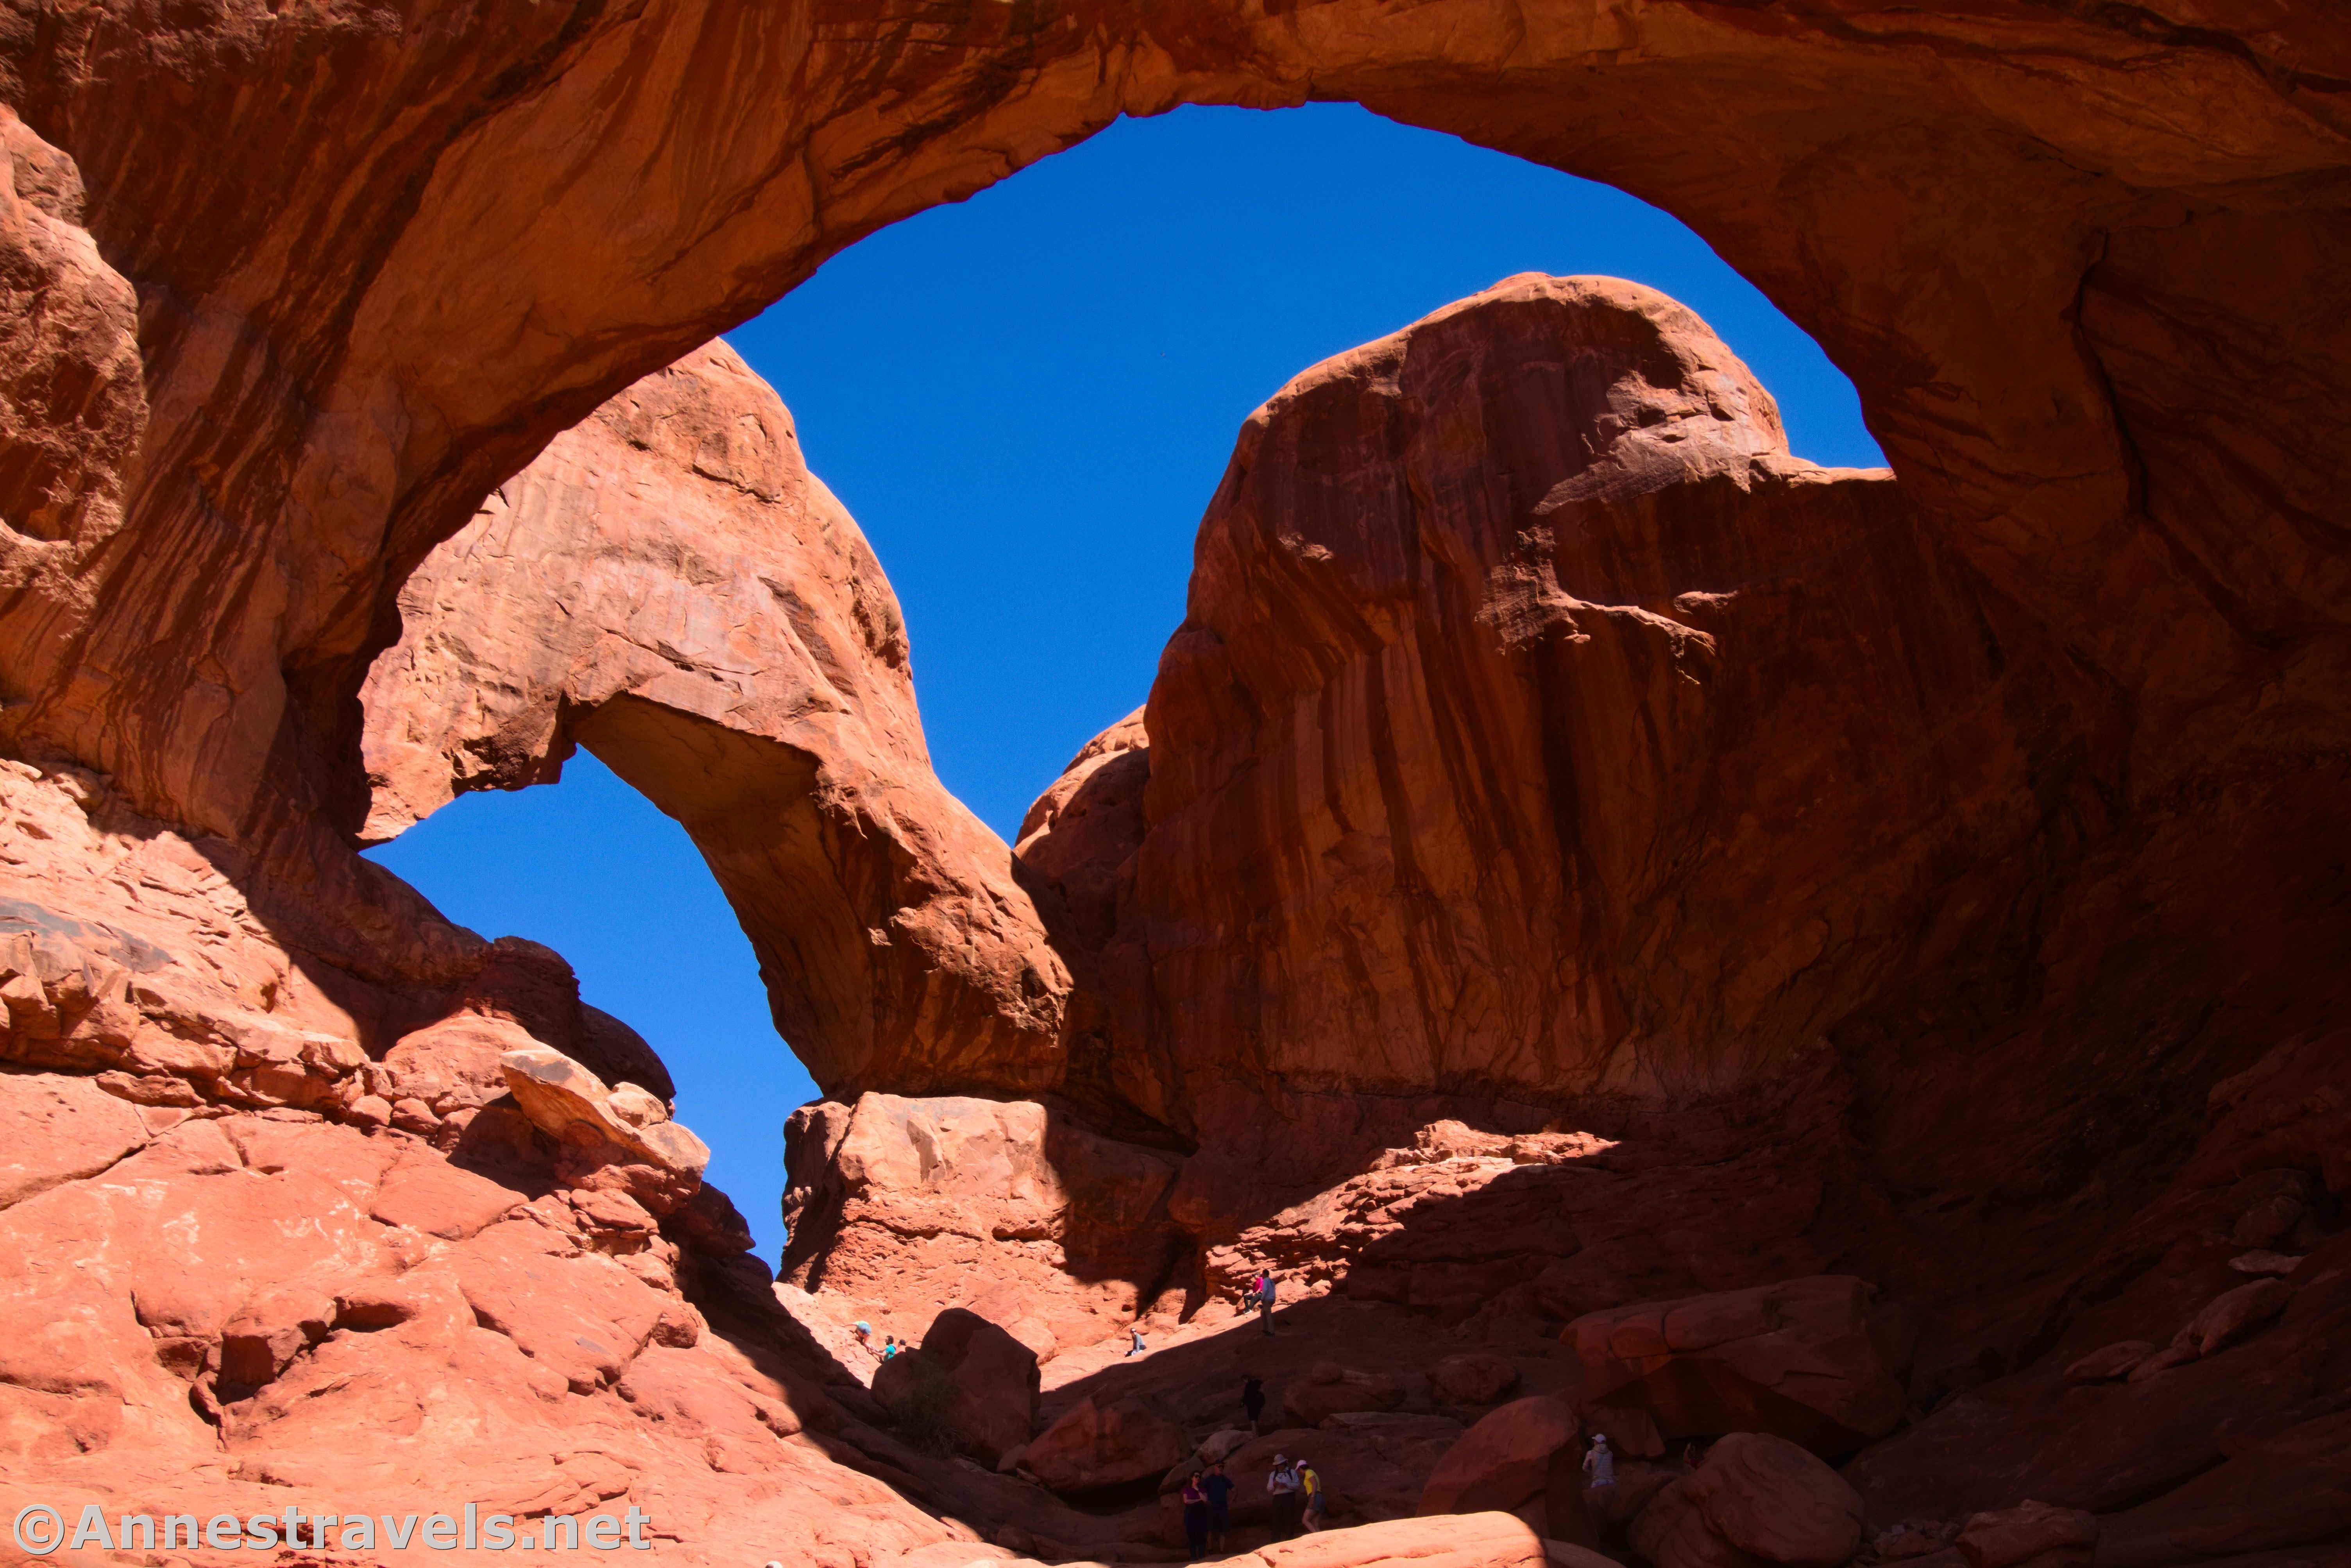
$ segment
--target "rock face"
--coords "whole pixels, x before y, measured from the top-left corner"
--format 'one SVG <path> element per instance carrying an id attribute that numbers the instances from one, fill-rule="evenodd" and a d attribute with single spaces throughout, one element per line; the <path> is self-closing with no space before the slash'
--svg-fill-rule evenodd
<path id="1" fill-rule="evenodd" d="M 952 1308 L 935 1318 L 915 1351 L 886 1360 L 876 1371 L 872 1388 L 886 1406 L 925 1396 L 935 1383 L 946 1424 L 957 1448 L 991 1464 L 1029 1441 L 1038 1416 L 1040 1374 L 1036 1354 L 1004 1330 L 970 1312 Z"/>
<path id="2" fill-rule="evenodd" d="M 805 465 L 789 412 L 728 347 L 715 342 L 616 395 L 493 493 L 472 522 L 425 557 L 400 591 L 400 641 L 376 660 L 361 690 L 371 802 L 363 836 L 387 839 L 466 789 L 517 788 L 554 779 L 580 743 L 687 828 L 730 898 L 761 961 L 779 1029 L 828 1090 L 1047 1089 L 1058 1084 L 1062 999 L 1069 982 L 1002 845 L 934 777 L 914 702 L 906 634 L 894 595 L 856 524 Z"/>
<path id="3" fill-rule="evenodd" d="M 1192 1448 L 1174 1423 L 1145 1401 L 1085 1398 L 1035 1437 L 1023 1452 L 1019 1464 L 1048 1487 L 1061 1492 L 1081 1492 L 1155 1477 L 1190 1456 Z"/>
<path id="4" fill-rule="evenodd" d="M 1281 1410 L 1287 1425 L 1303 1427 L 1320 1427 L 1332 1416 L 1346 1413 L 1392 1410 L 1404 1401 L 1405 1387 L 1394 1377 L 1348 1369 L 1327 1361 L 1311 1368 L 1304 1377 L 1292 1383 L 1284 1395 Z"/>
<path id="5" fill-rule="evenodd" d="M 1716 1443 L 1697 1472 L 1657 1493 L 1633 1522 L 1632 1542 L 1657 1568 L 1717 1568 L 1725 1562 L 1781 1563 L 1789 1568 L 1834 1568 L 1851 1559 L 1861 1543 L 1863 1510 L 1859 1496 L 1820 1459 L 1784 1439 L 1761 1434 L 1735 1433 Z"/>
<path id="6" fill-rule="evenodd" d="M 1164 1207 L 1177 1163 L 1161 1153 L 1097 1136 L 1038 1103 L 967 1099 L 914 1100 L 868 1093 L 852 1106 L 823 1102 L 794 1112 L 786 1127 L 788 1186 L 783 1214 L 790 1230 L 781 1277 L 803 1290 L 837 1298 L 882 1333 L 909 1337 L 945 1307 L 974 1307 L 1049 1356 L 1054 1345 L 1099 1340 L 1133 1317 L 1172 1266 Z"/>
<path id="7" fill-rule="evenodd" d="M 737 1550 L 815 1550 L 821 1517 L 855 1509 L 877 1549 L 892 1552 L 943 1538 L 935 1520 L 799 1438 L 811 1427 L 853 1440 L 863 1429 L 821 1390 L 822 1370 L 744 1332 L 736 1282 L 766 1272 L 709 1218 L 732 1210 L 700 1184 L 700 1146 L 642 1083 L 609 1090 L 554 1042 L 625 1064 L 625 1043 L 580 1009 L 569 970 L 543 948 L 485 943 L 408 904 L 412 936 L 358 975 L 280 944 L 230 881 L 248 864 L 232 848 L 139 816 L 88 774 L 10 764 L 0 774 L 0 952 L 8 962 L 0 1088 L 0 1485 L 72 1512 L 133 1494 L 156 1512 L 282 1511 L 289 1489 L 398 1516 L 429 1494 L 519 1517 L 653 1509 L 680 1535 Z M 500 1051 L 544 1079 L 588 1088 L 559 1121 L 509 1092 Z M 754 1496 L 735 1477 L 765 1477 Z"/>
<path id="8" fill-rule="evenodd" d="M 1438 1462 L 1422 1492 L 1417 1511 L 1424 1516 L 1497 1510 L 1516 1514 L 1546 1538 L 1592 1544 L 1592 1526 L 1584 1504 L 1579 1423 L 1573 1406 L 1555 1397 L 1534 1396 L 1500 1406 L 1469 1427 Z"/>
<path id="9" fill-rule="evenodd" d="M 1905 1393 L 1898 1376 L 1907 1357 L 1907 1332 L 1896 1314 L 1872 1305 L 1872 1288 L 1855 1278 L 1823 1276 L 1733 1292 L 1628 1307 L 1579 1318 L 1565 1333 L 1583 1366 L 1586 1400 L 1643 1406 L 1667 1437 L 1717 1434 L 1726 1430 L 1769 1431 L 1834 1458 L 1891 1431 L 1901 1417 Z"/>
<path id="10" fill-rule="evenodd" d="M 2038 1568 L 2076 1568 L 2090 1562 L 2100 1533 L 2096 1519 L 2084 1511 L 2061 1509 L 2029 1500 L 2017 1508 L 1977 1514 L 1969 1519 L 1958 1536 L 1955 1544 L 1971 1568 L 2015 1568 L 2029 1563 Z"/>
<path id="11" fill-rule="evenodd" d="M 1484 1405 L 1491 1402 L 1519 1381 L 1520 1374 L 1515 1365 L 1499 1355 L 1470 1353 L 1447 1356 L 1431 1369 L 1432 1390 L 1441 1398 L 1458 1405 Z"/>
<path id="12" fill-rule="evenodd" d="M 1156 1010 L 1121 1025 L 1119 1051 L 1157 1059 L 1165 1087 L 1151 1109 L 1191 1129 L 1221 1157 L 1195 1163 L 1177 1213 L 1213 1234 L 1265 1197 L 1208 1186 L 1211 1170 L 1316 1187 L 1360 1163 L 1360 1096 L 1435 1095 L 1465 1078 L 1535 1105 L 1593 1093 L 1688 1102 L 1799 1064 L 1825 1024 L 1867 1005 L 1885 975 L 1980 935 L 1957 915 L 1915 918 L 1957 842 L 2025 844 L 2040 817 L 2009 688 L 2040 668 L 2029 634 L 1995 659 L 1983 637 L 1980 585 L 1912 519 L 1889 475 L 1827 472 L 1789 456 L 1772 400 L 1701 321 L 1653 292 L 1610 280 L 1524 277 L 1303 373 L 1249 420 L 1202 528 L 1186 621 L 1170 643 L 1149 703 L 1147 822 L 1122 923 L 1142 935 Z M 1770 902 L 1773 935 L 1757 941 L 1737 910 Z M 1278 1092 L 1294 1107 L 1279 1124 L 1248 1109 Z"/>

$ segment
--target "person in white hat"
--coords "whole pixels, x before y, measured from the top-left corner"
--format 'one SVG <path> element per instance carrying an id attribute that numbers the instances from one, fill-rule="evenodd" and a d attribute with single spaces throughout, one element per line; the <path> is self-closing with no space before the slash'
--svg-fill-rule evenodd
<path id="1" fill-rule="evenodd" d="M 1589 1488 L 1595 1490 L 1614 1486 L 1614 1455 L 1604 1433 L 1594 1433 L 1592 1445 L 1583 1462 L 1583 1468 L 1590 1478 Z"/>
<path id="2" fill-rule="evenodd" d="M 1267 1479 L 1267 1490 L 1274 1496 L 1274 1540 L 1289 1540 L 1299 1532 L 1301 1477 L 1285 1454 L 1277 1454 Z"/>

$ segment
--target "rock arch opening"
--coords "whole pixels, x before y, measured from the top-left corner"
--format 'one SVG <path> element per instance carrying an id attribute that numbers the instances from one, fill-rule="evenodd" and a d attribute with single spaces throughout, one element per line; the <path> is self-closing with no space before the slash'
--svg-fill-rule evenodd
<path id="1" fill-rule="evenodd" d="M 842 849 L 876 831 L 829 837 L 815 800 L 872 795 L 920 841 L 955 824 L 962 843 L 913 842 L 901 855 L 985 857 L 985 836 L 929 788 L 923 738 L 946 722 L 967 750 L 937 759 L 949 784 L 977 774 L 1002 839 L 1016 840 L 1031 801 L 1103 716 L 1138 705 L 1176 622 L 1197 522 L 1245 411 L 1302 366 L 1511 271 L 1640 273 L 1715 308 L 1742 347 L 1799 384 L 1791 420 L 1822 451 L 1875 457 L 1850 391 L 1813 345 L 1681 225 L 1621 193 L 1338 105 L 1277 113 L 1200 110 L 1125 125 L 958 207 L 869 241 L 735 338 L 751 361 L 714 350 L 635 388 L 503 486 L 467 530 L 434 551 L 401 596 L 402 634 L 362 690 L 372 797 L 364 837 L 385 840 L 463 791 L 538 784 L 580 744 L 688 825 L 758 947 L 784 1040 L 811 1043 L 831 1083 L 952 1090 L 935 1011 L 914 1009 L 929 1074 L 872 1048 L 876 993 L 873 937 L 913 894 L 887 869 L 842 874 Z M 755 383 L 760 365 L 822 406 L 817 466 L 892 520 L 882 551 L 931 591 L 928 624 L 903 627 L 889 580 L 799 455 L 796 415 Z M 565 874 L 537 853 L 504 865 L 479 822 L 455 835 L 469 849 L 392 857 L 455 911 L 497 911 L 508 879 Z M 727 1166 L 712 1176 L 765 1219 L 773 1175 L 745 1149 L 728 1162 L 730 1124 L 704 1128 Z M 758 1048 L 739 1030 L 664 1047 L 689 1085 Z M 992 1042 L 964 1082 L 994 1090 L 1061 1091 L 1068 1075 L 1049 1064 L 1024 1084 Z M 1029 869 L 1066 891 L 1073 843 L 1067 822 Z M 591 994 L 608 946 L 583 925 L 575 960 Z M 1076 624 L 1067 646 L 1001 659 L 1002 646 Z M 636 887 L 578 891 L 631 925 Z M 927 702 L 917 716 L 908 682 L 910 644 L 920 648 Z M 501 802 L 496 819 L 530 833 L 531 803 Z M 575 799 L 543 812 L 596 831 Z M 1092 552 L 1092 571 L 1064 570 L 1063 553 Z M 712 940 L 739 952 L 731 920 Z"/>

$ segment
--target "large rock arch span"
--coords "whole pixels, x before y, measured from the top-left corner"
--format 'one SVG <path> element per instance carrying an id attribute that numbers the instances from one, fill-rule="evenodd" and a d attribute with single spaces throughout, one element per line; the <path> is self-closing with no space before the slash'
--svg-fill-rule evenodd
<path id="1" fill-rule="evenodd" d="M 2330 480 L 2345 423 L 2346 329 L 2325 297 L 2346 246 L 2346 46 L 2314 19 L 1994 6 L 1946 14 L 1856 7 L 1426 4 L 725 7 L 683 0 L 632 7 L 390 5 L 30 6 L 10 24 L 0 93 L 19 115 L 19 194 L 95 240 L 93 321 L 70 350 L 115 367 L 112 376 L 26 378 L 18 416 L 37 423 L 45 399 L 101 430 L 74 500 L 12 507 L 12 594 L 0 621 L 14 738 L 80 755 L 157 812 L 256 841 L 319 812 L 348 831 L 363 810 L 353 696 L 406 569 L 553 436 L 616 390 L 752 313 L 872 228 L 981 186 L 1129 111 L 1338 98 L 1624 187 L 1683 217 L 1822 342 L 1858 385 L 1871 423 L 1921 516 L 2132 698 L 2131 789 L 2155 795 L 2339 746 L 2344 502 Z M 135 378 L 100 340 L 131 340 L 122 281 L 136 290 Z"/>

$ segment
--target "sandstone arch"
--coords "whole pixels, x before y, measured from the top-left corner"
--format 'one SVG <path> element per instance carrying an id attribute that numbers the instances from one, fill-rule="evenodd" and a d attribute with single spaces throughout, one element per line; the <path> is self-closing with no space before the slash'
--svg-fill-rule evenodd
<path id="1" fill-rule="evenodd" d="M 585 3 L 522 12 L 227 5 L 155 18 L 133 5 L 35 8 L 12 24 L 0 96 L 79 169 L 83 216 L 108 267 L 139 288 L 147 414 L 115 522 L 86 517 L 58 553 L 11 542 L 22 587 L 4 617 L 16 737 L 59 745 L 114 771 L 152 808 L 250 838 L 315 806 L 349 829 L 360 810 L 350 698 L 404 570 L 551 436 L 620 387 L 752 312 L 864 231 L 1001 176 L 1129 110 L 1339 98 L 1625 187 L 1684 217 L 1822 342 L 1858 385 L 1874 430 L 1923 513 L 2137 699 L 2136 789 L 2187 789 L 2225 753 L 2255 768 L 2341 740 L 2327 675 L 2340 656 L 2343 504 L 2329 481 L 2344 423 L 2345 329 L 2323 297 L 2345 247 L 2346 46 L 2320 22 L 2231 14 L 2191 26 L 2151 11 L 2074 16 L 2020 3 L 1955 14 L 1565 5 L 975 5 L 944 13 L 664 2 L 624 12 Z M 193 684 L 154 674 L 141 653 L 160 639 L 204 674 Z"/>

